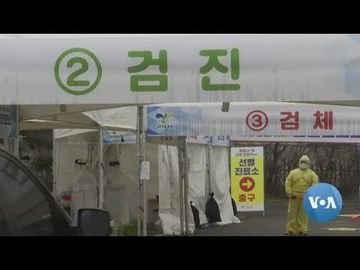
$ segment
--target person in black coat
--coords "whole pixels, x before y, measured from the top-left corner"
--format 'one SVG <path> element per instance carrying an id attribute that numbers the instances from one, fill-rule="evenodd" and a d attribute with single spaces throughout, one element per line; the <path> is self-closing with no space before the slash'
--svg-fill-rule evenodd
<path id="1" fill-rule="evenodd" d="M 194 220 L 195 224 L 195 228 L 198 229 L 200 228 L 200 222 L 199 213 L 198 209 L 194 206 L 193 205 L 191 200 L 190 203 L 190 204 L 193 215 Z"/>
<path id="2" fill-rule="evenodd" d="M 210 192 L 208 201 L 207 201 L 205 214 L 207 218 L 209 223 L 213 223 L 220 222 L 222 221 L 220 215 L 219 207 L 215 199 L 214 198 L 214 193 L 212 192 Z"/>

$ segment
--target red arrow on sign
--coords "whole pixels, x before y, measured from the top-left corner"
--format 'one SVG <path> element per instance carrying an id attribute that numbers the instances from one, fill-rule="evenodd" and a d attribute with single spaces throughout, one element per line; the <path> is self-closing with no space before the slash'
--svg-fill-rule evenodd
<path id="1" fill-rule="evenodd" d="M 253 190 L 255 186 L 255 182 L 253 178 L 249 177 L 243 177 L 240 181 L 239 186 L 240 184 L 240 187 L 243 191 L 248 192 Z"/>

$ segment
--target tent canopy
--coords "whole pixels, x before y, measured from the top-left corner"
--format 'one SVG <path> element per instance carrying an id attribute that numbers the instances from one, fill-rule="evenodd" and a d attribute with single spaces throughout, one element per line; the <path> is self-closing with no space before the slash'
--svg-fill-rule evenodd
<path id="1" fill-rule="evenodd" d="M 40 106 L 30 105 L 20 105 L 20 130 L 54 129 L 96 129 L 100 127 L 108 128 L 126 131 L 136 131 L 136 106 L 114 108 L 115 105 L 96 105 L 92 106 L 88 105 L 70 105 L 65 108 L 65 112 L 59 105 Z M 109 109 L 98 110 L 104 107 Z M 121 107 L 118 104 L 117 107 Z M 89 109 L 93 109 L 90 112 Z"/>

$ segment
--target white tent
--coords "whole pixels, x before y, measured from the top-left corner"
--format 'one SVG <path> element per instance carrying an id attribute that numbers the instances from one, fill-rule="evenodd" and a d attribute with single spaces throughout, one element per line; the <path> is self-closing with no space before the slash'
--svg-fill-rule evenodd
<path id="1" fill-rule="evenodd" d="M 20 130 L 36 130 L 43 129 L 66 128 L 74 128 L 78 129 L 83 128 L 98 128 L 98 124 L 90 118 L 85 116 L 80 112 L 110 108 L 122 107 L 123 104 L 62 104 L 43 105 L 39 104 L 20 104 L 16 104 L 16 133 L 18 134 Z M 17 156 L 19 151 L 19 146 L 18 139 L 15 140 L 11 139 L 5 139 L 3 144 L 0 145 L 1 148 Z M 10 103 L 14 105 L 14 101 Z M 8 105 L 8 104 L 3 102 L 3 104 Z"/>
<path id="2" fill-rule="evenodd" d="M 213 153 L 208 162 L 212 164 L 209 181 L 206 181 L 206 173 L 202 168 L 206 165 L 206 150 L 199 145 L 188 146 L 187 150 L 189 157 L 202 163 L 201 165 L 193 162 L 190 164 L 188 176 L 189 194 L 189 200 L 187 204 L 192 201 L 193 205 L 199 209 L 200 213 L 201 223 L 205 220 L 204 212 L 207 194 L 209 190 L 209 186 L 206 190 L 206 185 L 210 185 L 212 190 L 216 190 L 215 197 L 218 202 L 221 209 L 223 223 L 232 222 L 233 215 L 230 207 L 231 199 L 228 192 L 230 182 L 226 182 L 228 172 L 226 166 L 221 168 L 221 163 L 212 161 L 212 159 L 218 160 L 227 157 L 225 149 L 221 147 L 214 147 L 212 153 Z M 79 117 L 74 114 L 61 115 L 63 122 L 70 123 L 72 119 L 90 118 L 84 123 L 91 123 L 88 125 L 84 124 L 84 127 L 104 127 L 126 131 L 136 131 L 136 107 L 125 107 L 120 109 L 109 109 L 98 111 L 92 111 L 83 113 Z M 126 175 L 133 175 L 131 179 L 136 179 L 137 167 L 136 158 L 134 154 L 136 151 L 135 147 L 123 146 L 122 149 L 129 148 L 127 157 L 133 155 L 134 159 L 130 162 L 126 157 L 122 164 L 129 162 L 129 169 L 132 165 L 132 171 Z M 104 196 L 105 200 L 111 197 L 115 201 L 114 189 L 119 191 L 123 188 L 117 183 L 111 188 L 104 186 L 104 192 L 108 194 Z M 58 133 L 54 136 L 58 139 L 81 133 L 88 133 L 90 130 L 85 129 L 80 131 L 66 131 L 60 134 Z M 214 107 L 220 114 L 220 103 L 216 104 L 197 104 L 196 107 L 203 108 L 210 108 Z M 98 135 L 84 135 L 80 140 L 84 141 L 89 140 L 93 143 L 99 141 Z M 231 103 L 231 109 L 253 106 L 252 103 Z M 161 104 L 162 107 L 181 106 L 179 107 L 194 106 L 190 104 Z M 120 210 L 117 214 L 118 218 L 124 220 L 129 220 L 131 215 L 122 214 Z M 175 211 L 173 216 L 174 224 L 178 224 L 178 218 L 180 214 Z M 172 152 L 176 150 L 168 150 L 174 155 L 170 159 L 175 162 L 179 162 L 178 157 Z M 116 172 L 113 168 L 108 168 L 112 175 L 121 174 L 123 171 Z M 274 107 L 275 103 L 258 103 L 256 105 L 265 107 L 270 104 Z M 166 205 L 164 202 L 165 197 L 161 195 L 160 206 Z M 150 196 L 146 196 L 147 199 L 156 197 L 154 191 Z M 156 157 L 161 150 L 153 150 Z M 165 208 L 160 208 L 160 216 L 164 216 L 162 212 Z M 77 152 L 76 147 L 72 147 L 72 151 Z M 121 197 L 127 197 L 127 191 L 123 191 L 125 195 Z M 289 104 L 281 103 L 284 106 L 290 106 Z M 107 205 L 112 205 L 112 203 L 107 202 Z M 109 149 L 105 146 L 105 152 Z M 106 154 L 104 163 L 106 165 Z M 105 180 L 110 176 L 106 175 Z M 220 184 L 221 180 L 226 181 Z M 136 205 L 133 201 L 131 205 Z M 160 163 L 160 165 L 168 166 Z M 225 207 L 223 212 L 222 207 Z M 169 167 L 167 173 L 169 174 Z M 111 210 L 115 213 L 117 211 Z"/>
<path id="3" fill-rule="evenodd" d="M 213 150 L 215 162 L 208 159 L 207 144 L 187 143 L 188 158 L 190 158 L 190 165 L 188 173 L 189 194 L 187 203 L 188 207 L 189 232 L 193 232 L 195 228 L 190 205 L 190 200 L 199 211 L 201 224 L 207 223 L 205 212 L 206 203 L 211 185 L 220 209 L 222 224 L 228 224 L 234 222 L 229 189 L 230 182 L 228 168 L 228 148 L 215 146 Z M 151 162 L 151 177 L 146 186 L 146 199 L 148 203 L 147 219 L 154 222 L 155 214 L 152 203 L 158 195 L 159 203 L 159 214 L 164 234 L 181 234 L 180 217 L 180 203 L 179 168 L 178 147 L 168 145 L 146 143 L 145 159 Z M 137 212 L 137 192 L 138 186 L 137 177 L 136 148 L 135 144 L 124 144 L 120 145 L 104 146 L 105 180 L 105 207 L 117 222 L 126 223 L 136 218 Z M 88 167 L 81 168 L 74 166 L 74 160 L 78 158 L 87 161 L 91 160 L 89 151 L 89 144 L 93 148 L 92 153 L 96 153 L 97 149 L 96 132 L 81 132 L 67 136 L 62 132 L 55 131 L 59 137 L 55 139 L 55 171 L 58 184 L 57 191 L 58 196 L 64 191 L 68 191 L 71 185 L 84 175 L 95 171 L 91 167 L 91 161 Z M 119 160 L 119 166 L 112 167 L 108 165 L 111 160 Z M 211 175 L 207 175 L 208 166 L 211 168 Z M 208 165 L 212 162 L 214 167 Z"/>
<path id="4" fill-rule="evenodd" d="M 190 160 L 191 159 L 188 176 L 189 176 L 189 198 L 202 214 L 201 221 L 203 224 L 206 220 L 204 216 L 206 200 L 209 190 L 206 190 L 206 186 L 210 186 L 210 178 L 214 182 L 213 186 L 216 187 L 216 181 L 229 179 L 228 175 L 219 177 L 215 175 L 211 177 L 207 176 L 207 167 L 211 160 L 207 160 L 207 145 L 188 144 L 187 146 Z M 134 119 L 135 112 L 135 108 L 131 107 L 105 110 L 83 113 L 96 121 L 100 126 L 105 125 L 108 127 L 114 127 L 118 129 L 131 130 L 135 130 L 135 125 L 136 119 Z M 61 140 L 66 144 L 71 136 L 74 141 L 69 144 L 69 152 L 65 152 L 61 155 L 71 157 L 75 153 L 79 155 L 80 151 L 79 147 L 86 151 L 86 147 L 80 144 L 77 148 L 74 144 L 78 141 L 96 143 L 98 142 L 96 135 L 89 135 L 90 130 L 66 131 L 61 130 L 55 132 L 55 137 L 59 142 Z M 132 173 L 132 182 L 136 174 L 136 162 L 134 153 L 136 152 L 134 145 L 121 145 L 121 151 L 127 153 L 124 161 L 119 164 L 128 164 L 116 174 L 122 175 L 122 178 L 129 178 Z M 225 203 L 224 211 L 221 210 L 222 215 L 228 215 L 225 213 L 232 213 L 231 208 L 231 201 L 229 195 L 229 182 L 224 190 L 216 192 L 220 206 Z M 160 155 L 158 150 L 153 150 L 146 149 L 146 153 L 150 152 L 152 154 L 146 156 L 151 157 Z M 174 164 L 179 163 L 178 155 L 176 155 L 171 158 Z M 179 213 L 173 216 L 176 224 L 179 224 Z M 228 164 L 227 155 L 225 155 L 224 164 L 226 169 Z M 160 206 L 166 197 L 167 196 L 160 196 Z M 233 221 L 223 217 L 224 223 Z M 148 185 L 148 192 L 155 185 Z M 66 167 L 74 167 L 71 161 Z M 160 183 L 164 174 L 159 174 Z M 64 188 L 60 188 L 57 192 L 58 195 Z M 107 193 L 111 192 L 109 188 L 105 187 Z M 192 214 L 189 214 L 187 218 L 192 219 Z M 60 150 L 55 150 L 55 157 Z M 156 172 L 156 165 L 151 171 Z M 115 169 L 110 169 L 115 176 Z M 106 174 L 104 178 L 108 180 L 109 176 Z M 158 166 L 164 165 L 160 161 Z M 154 198 L 154 191 L 150 197 Z M 106 145 L 105 151 L 106 153 L 108 148 Z M 55 143 L 57 148 L 60 144 Z M 105 165 L 107 158 L 105 154 Z M 158 140 L 157 144 L 162 144 Z M 148 148 L 152 144 L 147 144 Z M 63 146 L 61 151 L 65 151 Z M 59 173 L 54 171 L 54 175 Z M 130 205 L 135 205 L 133 201 Z M 152 162 L 153 165 L 158 162 Z M 133 159 L 129 159 L 132 155 Z M 158 168 L 159 172 L 162 170 Z"/>
<path id="5" fill-rule="evenodd" d="M 139 185 L 137 175 L 138 167 L 135 144 L 120 145 L 104 145 L 103 163 L 104 177 L 104 182 L 103 186 L 104 192 L 104 205 L 105 209 L 109 210 L 115 220 L 120 220 L 124 223 L 128 223 L 131 219 L 136 219 L 138 208 L 137 204 L 138 190 Z M 54 177 L 56 181 L 56 188 L 55 192 L 56 196 L 60 196 L 64 191 L 74 190 L 73 186 L 86 176 L 90 179 L 94 177 L 98 178 L 99 173 L 98 158 L 99 147 L 98 132 L 95 130 L 86 131 L 82 130 L 67 132 L 63 132 L 63 130 L 55 130 L 54 147 Z M 98 200 L 97 191 L 98 181 L 92 183 L 93 185 L 90 190 L 83 189 L 82 191 L 78 190 L 78 194 L 92 193 L 95 198 L 88 196 L 88 200 L 81 203 L 91 206 L 93 202 Z M 148 197 L 155 197 L 154 192 L 150 189 L 157 183 L 152 179 L 157 179 L 156 169 L 152 167 L 151 174 L 151 178 L 147 189 Z M 152 148 L 149 144 L 146 149 L 149 154 L 148 158 L 157 157 L 156 153 L 151 153 Z M 87 163 L 84 167 L 74 164 L 77 159 Z M 108 165 L 115 161 L 120 163 L 114 166 Z M 74 203 L 79 203 L 74 197 Z M 79 208 L 74 204 L 74 208 Z"/>
<path id="6" fill-rule="evenodd" d="M 227 153 L 224 147 L 213 147 L 211 156 L 207 159 L 207 151 L 206 146 L 192 144 L 188 144 L 187 149 L 188 155 L 191 159 L 188 175 L 188 184 L 189 198 L 195 207 L 199 209 L 200 213 L 201 223 L 206 219 L 204 214 L 207 195 L 209 189 L 208 184 L 215 192 L 215 197 L 221 209 L 225 205 L 224 211 L 221 210 L 223 223 L 232 222 L 231 199 L 229 195 L 229 182 L 225 179 L 229 179 L 227 167 L 222 165 L 229 162 L 222 163 L 212 161 L 228 159 Z M 118 109 L 109 109 L 82 113 L 84 117 L 88 117 L 95 127 L 104 127 L 126 131 L 136 131 L 136 107 L 126 107 Z M 137 168 L 136 155 L 136 147 L 127 145 L 120 148 L 124 151 L 128 151 L 125 160 L 120 164 L 128 164 L 124 173 L 124 167 L 116 173 L 120 175 L 125 173 L 122 178 L 136 179 Z M 97 134 L 90 135 L 79 135 L 79 133 L 88 133 L 90 130 L 85 129 L 77 131 L 57 131 L 55 135 L 57 139 L 63 138 L 63 142 L 70 135 L 78 134 L 79 136 L 79 141 L 95 143 L 97 152 L 99 138 Z M 194 107 L 211 109 L 213 114 L 226 115 L 221 113 L 220 104 L 203 104 L 199 103 Z M 231 103 L 231 110 L 236 112 L 238 108 L 251 107 L 253 103 Z M 167 158 L 178 164 L 179 160 L 175 150 L 168 150 L 167 155 L 174 154 Z M 195 105 L 187 104 L 160 104 L 161 107 L 190 107 Z M 167 166 L 165 178 L 169 179 L 170 168 L 168 167 L 171 162 L 163 163 L 159 162 L 158 166 Z M 180 213 L 174 212 L 173 219 L 175 224 L 179 224 L 178 220 Z M 275 103 L 255 103 L 259 106 L 265 107 L 270 105 L 275 107 Z M 210 176 L 206 176 L 206 169 L 207 163 L 211 164 Z M 104 192 L 111 194 L 115 194 L 109 187 L 104 186 Z M 150 157 L 159 155 L 162 150 L 153 150 Z M 124 218 L 125 215 L 118 213 L 117 215 L 126 221 L 130 219 L 132 215 L 128 214 L 129 218 Z M 167 205 L 163 203 L 166 196 L 160 196 L 160 206 Z M 74 146 L 69 149 L 75 153 L 81 152 Z M 114 179 L 116 169 L 110 168 Z M 156 197 L 154 191 L 147 199 Z M 292 104 L 280 103 L 284 106 L 288 107 Z M 112 188 L 120 190 L 116 183 Z M 112 195 L 105 196 L 105 200 L 110 196 L 114 198 L 117 197 Z M 163 215 L 162 210 L 167 208 L 160 208 L 160 215 Z M 160 173 L 159 178 L 161 183 L 162 176 Z M 135 202 L 131 202 L 132 206 L 136 205 Z M 105 182 L 109 176 L 105 175 Z M 104 153 L 108 150 L 106 145 Z M 162 144 L 158 140 L 156 144 Z M 72 155 L 68 152 L 67 157 Z M 105 165 L 107 158 L 105 154 Z M 56 154 L 60 151 L 56 149 Z M 177 178 L 175 174 L 172 178 Z M 221 115 L 217 120 L 221 119 Z M 133 159 L 129 159 L 132 155 Z M 159 168 L 155 170 L 163 170 Z M 113 205 L 109 202 L 108 205 Z M 148 148 L 145 152 L 149 151 Z"/>
<path id="7" fill-rule="evenodd" d="M 94 119 L 83 114 L 82 112 L 92 112 L 96 110 L 104 110 L 108 108 L 114 108 L 125 107 L 121 104 L 116 105 L 110 104 L 98 105 L 100 104 L 89 105 L 83 104 L 85 105 L 19 105 L 19 118 L 20 130 L 55 129 L 53 128 L 62 129 L 67 129 L 71 128 L 76 129 L 87 128 L 98 128 L 98 124 Z M 136 107 L 131 107 L 133 112 L 135 109 L 135 120 L 136 118 Z"/>

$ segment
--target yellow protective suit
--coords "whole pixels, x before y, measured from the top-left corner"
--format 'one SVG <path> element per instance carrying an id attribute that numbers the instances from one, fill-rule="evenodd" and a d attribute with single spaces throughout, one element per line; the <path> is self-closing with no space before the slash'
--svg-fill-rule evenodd
<path id="1" fill-rule="evenodd" d="M 288 221 L 286 227 L 287 233 L 300 234 L 306 234 L 308 230 L 308 217 L 304 211 L 302 198 L 307 189 L 318 182 L 318 177 L 315 172 L 310 169 L 310 161 L 308 156 L 305 155 L 300 158 L 299 163 L 299 168 L 292 170 L 287 177 L 285 183 L 285 187 L 286 193 L 289 199 L 288 214 Z"/>

